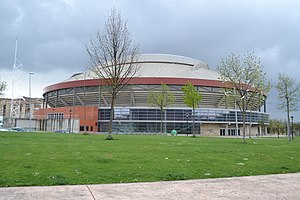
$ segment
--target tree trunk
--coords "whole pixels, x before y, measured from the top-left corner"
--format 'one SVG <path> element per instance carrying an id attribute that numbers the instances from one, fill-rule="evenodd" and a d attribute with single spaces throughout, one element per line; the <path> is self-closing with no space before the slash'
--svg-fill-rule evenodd
<path id="1" fill-rule="evenodd" d="M 246 122 L 245 124 L 246 118 L 246 111 L 243 111 L 243 143 L 246 143 L 246 137 L 245 139 L 246 132 L 246 128 L 245 130 L 246 126 Z"/>
<path id="2" fill-rule="evenodd" d="M 252 130 L 251 131 L 252 127 L 252 125 L 250 121 L 249 128 L 249 138 L 251 138 Z"/>
<path id="3" fill-rule="evenodd" d="M 251 138 L 252 128 L 252 118 L 251 120 L 252 116 L 252 112 L 251 111 L 252 111 L 252 107 L 251 106 L 250 112 L 250 118 L 249 131 L 249 138 Z"/>
<path id="4" fill-rule="evenodd" d="M 195 132 L 195 108 L 193 108 L 193 128 L 192 126 L 193 137 L 196 137 Z"/>
<path id="5" fill-rule="evenodd" d="M 161 108 L 161 118 L 160 129 L 160 133 L 162 136 L 163 123 L 163 110 Z"/>
<path id="6" fill-rule="evenodd" d="M 286 98 L 287 104 L 287 126 L 288 140 L 291 141 L 291 137 L 290 124 L 290 113 L 289 104 L 289 100 L 290 99 Z"/>
<path id="7" fill-rule="evenodd" d="M 110 115 L 110 119 L 109 126 L 108 135 L 106 139 L 109 140 L 113 139 L 112 134 L 112 130 L 114 115 L 114 107 L 116 96 L 114 90 L 112 96 L 111 108 Z"/>

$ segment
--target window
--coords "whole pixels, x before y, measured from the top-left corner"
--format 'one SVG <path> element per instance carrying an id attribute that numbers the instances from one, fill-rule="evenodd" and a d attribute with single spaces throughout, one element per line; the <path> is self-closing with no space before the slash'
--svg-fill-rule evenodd
<path id="1" fill-rule="evenodd" d="M 3 116 L 6 116 L 6 105 L 3 105 Z"/>
<path id="2" fill-rule="evenodd" d="M 84 126 L 80 126 L 80 131 L 84 131 Z"/>
<path id="3" fill-rule="evenodd" d="M 149 109 L 148 112 L 148 120 L 157 120 L 157 110 L 155 109 Z"/>
<path id="4" fill-rule="evenodd" d="M 64 119 L 64 113 L 50 113 L 48 114 L 47 115 L 47 119 Z"/>
<path id="5" fill-rule="evenodd" d="M 220 128 L 220 136 L 225 136 L 226 129 L 222 128 L 221 130 Z"/>
<path id="6" fill-rule="evenodd" d="M 116 108 L 114 112 L 114 118 L 120 120 L 124 120 L 129 119 L 129 109 L 125 108 Z"/>
<path id="7" fill-rule="evenodd" d="M 227 130 L 228 132 L 228 136 L 236 136 L 237 135 L 236 130 L 235 128 L 231 128 Z M 238 135 L 240 135 L 240 129 L 238 129 Z M 220 133 L 221 135 L 221 132 Z M 225 135 L 225 134 L 224 133 L 224 135 Z"/>
<path id="8" fill-rule="evenodd" d="M 167 120 L 174 121 L 174 110 L 172 109 L 168 109 L 168 111 L 166 113 L 167 117 L 166 115 L 167 119 Z"/>

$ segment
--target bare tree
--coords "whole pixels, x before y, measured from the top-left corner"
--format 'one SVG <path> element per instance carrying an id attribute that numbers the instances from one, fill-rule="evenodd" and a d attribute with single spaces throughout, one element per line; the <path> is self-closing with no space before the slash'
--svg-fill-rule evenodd
<path id="1" fill-rule="evenodd" d="M 276 84 L 276 88 L 278 92 L 278 97 L 280 101 L 279 105 L 278 103 L 278 108 L 281 110 L 285 111 L 287 114 L 287 130 L 289 141 L 291 141 L 290 116 L 290 112 L 293 111 L 297 111 L 297 103 L 299 102 L 300 98 L 300 83 L 296 83 L 295 79 L 294 79 L 283 73 L 279 73 L 278 76 L 278 83 Z"/>
<path id="2" fill-rule="evenodd" d="M 122 20 L 120 14 L 113 8 L 110 15 L 107 19 L 104 26 L 103 30 L 97 30 L 95 38 L 90 39 L 90 46 L 87 46 L 87 52 L 89 56 L 90 71 L 92 71 L 100 81 L 105 81 L 106 85 L 110 87 L 111 101 L 111 106 L 109 127 L 107 139 L 112 139 L 112 128 L 114 116 L 114 111 L 115 103 L 118 94 L 124 86 L 128 84 L 131 79 L 136 75 L 139 69 L 139 65 L 137 63 L 139 56 L 138 51 L 138 47 L 132 44 L 132 40 L 129 32 L 127 28 L 127 23 Z"/>
<path id="3" fill-rule="evenodd" d="M 4 92 L 7 88 L 7 83 L 5 81 L 1 81 L 1 75 L 0 77 L 0 98 L 2 98 L 4 94 Z"/>
<path id="4" fill-rule="evenodd" d="M 263 72 L 263 67 L 260 62 L 260 61 L 253 53 L 249 53 L 242 58 L 232 53 L 228 58 L 222 60 L 220 65 L 218 65 L 217 69 L 222 79 L 226 85 L 234 90 L 234 94 L 236 98 L 236 103 L 243 116 L 243 142 L 246 143 L 245 137 L 246 129 L 245 131 L 246 123 L 246 113 L 247 109 L 251 107 L 250 105 L 257 100 L 259 95 L 265 98 L 271 87 L 270 82 L 266 78 L 266 73 Z"/>
<path id="5" fill-rule="evenodd" d="M 1 81 L 1 75 L 0 78 L 0 104 L 1 106 L 3 95 L 4 97 L 4 92 L 7 88 L 7 83 L 5 81 Z M 0 126 L 2 125 L 1 123 Z"/>
<path id="6" fill-rule="evenodd" d="M 172 104 L 173 104 L 175 98 L 173 93 L 169 91 L 169 87 L 165 84 L 162 84 L 161 87 L 161 91 L 156 92 L 152 91 L 151 90 L 148 96 L 148 102 L 150 105 L 158 107 L 160 109 L 161 115 L 160 132 L 162 135 L 163 129 L 162 127 L 163 123 L 163 114 L 166 108 L 167 107 Z"/>

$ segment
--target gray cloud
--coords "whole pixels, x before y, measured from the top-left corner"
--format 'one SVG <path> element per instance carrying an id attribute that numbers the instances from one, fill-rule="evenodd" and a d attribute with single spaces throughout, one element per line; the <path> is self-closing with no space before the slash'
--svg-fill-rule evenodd
<path id="1" fill-rule="evenodd" d="M 128 19 L 128 25 L 134 41 L 140 45 L 141 53 L 168 53 L 182 55 L 202 60 L 208 63 L 211 68 L 215 69 L 220 60 L 232 52 L 242 55 L 249 51 L 254 51 L 261 60 L 269 77 L 275 84 L 278 71 L 283 71 L 300 81 L 299 75 L 300 63 L 299 52 L 300 36 L 300 2 L 293 0 L 288 1 L 282 0 L 273 1 L 247 0 L 243 1 L 235 0 L 224 1 L 220 0 L 207 1 L 203 0 L 189 0 L 185 1 L 175 0 L 136 1 L 130 0 L 119 1 L 115 0 L 110 1 L 56 0 L 43 0 L 39 1 L 31 0 L 1 0 L 0 5 L 0 69 L 11 70 L 13 62 L 15 37 L 19 37 L 19 49 L 18 56 L 24 66 L 24 70 L 47 74 L 61 68 L 69 75 L 87 68 L 87 61 L 85 46 L 97 29 L 103 26 L 105 19 L 112 7 L 120 10 L 124 19 Z M 277 102 L 274 89 L 269 98 L 271 112 L 276 113 L 275 106 Z M 273 117 L 278 117 L 275 113 Z"/>

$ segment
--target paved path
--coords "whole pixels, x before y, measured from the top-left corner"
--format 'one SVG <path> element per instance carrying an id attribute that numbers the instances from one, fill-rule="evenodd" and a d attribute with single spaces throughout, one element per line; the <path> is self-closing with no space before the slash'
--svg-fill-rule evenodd
<path id="1" fill-rule="evenodd" d="M 292 174 L 269 175 L 259 176 L 253 176 L 233 178 L 206 179 L 200 180 L 176 181 L 144 183 L 118 184 L 81 185 L 67 186 L 33 187 L 20 187 L 0 188 L 0 200 L 10 200 L 14 199 L 19 200 L 31 200 L 35 199 L 48 200 L 56 199 L 75 200 L 111 200 L 109 199 L 126 200 L 144 199 L 149 200 L 153 199 L 173 200 L 214 199 L 259 199 L 263 200 L 270 199 L 277 199 L 300 200 L 300 173 Z"/>

